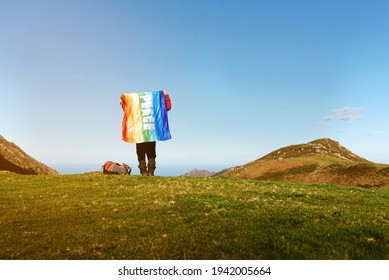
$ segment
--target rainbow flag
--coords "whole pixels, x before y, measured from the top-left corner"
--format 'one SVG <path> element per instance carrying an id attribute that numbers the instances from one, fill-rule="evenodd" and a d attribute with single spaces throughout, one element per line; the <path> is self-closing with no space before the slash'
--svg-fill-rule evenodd
<path id="1" fill-rule="evenodd" d="M 164 93 L 161 89 L 161 91 L 144 92 L 123 94 L 121 95 L 122 107 L 124 111 L 124 115 L 122 123 L 122 139 L 127 142 L 132 143 L 137 143 L 157 141 L 163 141 L 171 139 L 171 136 L 169 128 L 166 104 Z"/>

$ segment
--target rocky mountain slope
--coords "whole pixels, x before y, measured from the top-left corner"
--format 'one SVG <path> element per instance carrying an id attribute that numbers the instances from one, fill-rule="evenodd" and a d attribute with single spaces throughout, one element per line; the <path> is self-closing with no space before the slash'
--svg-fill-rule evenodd
<path id="1" fill-rule="evenodd" d="M 39 175 L 58 174 L 58 172 L 39 162 L 28 155 L 20 148 L 15 144 L 6 140 L 3 136 L 0 135 L 0 170 L 3 170 L 21 174 L 30 175 Z"/>
<path id="2" fill-rule="evenodd" d="M 259 159 L 241 166 L 223 172 L 220 176 L 273 181 L 283 181 L 309 183 L 331 184 L 335 184 L 366 187 L 378 187 L 389 186 L 389 165 L 377 164 L 369 161 L 355 154 L 335 141 L 327 138 L 313 141 L 305 144 L 293 145 L 276 150 Z"/>

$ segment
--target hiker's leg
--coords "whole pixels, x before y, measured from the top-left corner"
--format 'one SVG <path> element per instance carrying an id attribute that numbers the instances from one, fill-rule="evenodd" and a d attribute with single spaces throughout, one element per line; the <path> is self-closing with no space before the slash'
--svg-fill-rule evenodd
<path id="1" fill-rule="evenodd" d="M 141 175 L 147 175 L 147 170 L 145 158 L 146 154 L 146 147 L 148 146 L 144 145 L 148 143 L 137 143 L 136 146 L 136 150 L 139 164 L 138 166 L 140 170 Z"/>
<path id="2" fill-rule="evenodd" d="M 156 163 L 155 158 L 153 159 L 149 159 L 148 162 L 148 175 L 150 176 L 154 176 L 154 172 L 156 168 Z"/>
<path id="3" fill-rule="evenodd" d="M 146 152 L 148 160 L 148 168 L 147 166 L 149 176 L 154 176 L 154 172 L 156 168 L 156 142 L 154 141 L 155 142 L 150 142 L 148 143 Z"/>

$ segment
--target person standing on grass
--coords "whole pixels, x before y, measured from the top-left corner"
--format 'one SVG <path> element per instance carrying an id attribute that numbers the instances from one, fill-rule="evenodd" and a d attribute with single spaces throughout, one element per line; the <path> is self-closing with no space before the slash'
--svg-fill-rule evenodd
<path id="1" fill-rule="evenodd" d="M 154 176 L 154 172 L 156 168 L 156 141 L 163 141 L 171 139 L 167 116 L 167 111 L 171 110 L 171 102 L 169 94 L 165 90 L 161 91 L 126 94 L 122 94 L 121 99 L 121 104 L 124 114 L 122 125 L 122 139 L 127 142 L 132 143 L 136 143 L 136 152 L 139 165 L 138 165 L 141 175 L 148 176 Z"/>

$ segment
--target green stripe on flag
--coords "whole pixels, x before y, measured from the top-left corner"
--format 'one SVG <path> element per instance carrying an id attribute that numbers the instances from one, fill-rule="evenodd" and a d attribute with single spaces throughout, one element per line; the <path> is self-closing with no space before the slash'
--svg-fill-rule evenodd
<path id="1" fill-rule="evenodd" d="M 139 92 L 139 97 L 141 116 L 142 128 L 143 142 L 150 142 L 151 138 L 151 136 L 149 128 L 148 127 L 147 128 L 148 124 L 144 122 L 145 117 L 149 115 L 149 110 L 147 107 L 148 102 L 153 102 L 146 98 L 144 97 L 148 95 L 152 97 L 152 95 L 150 94 L 146 94 L 145 92 L 141 92 L 140 94 Z M 143 103 L 143 107 L 142 105 Z"/>

